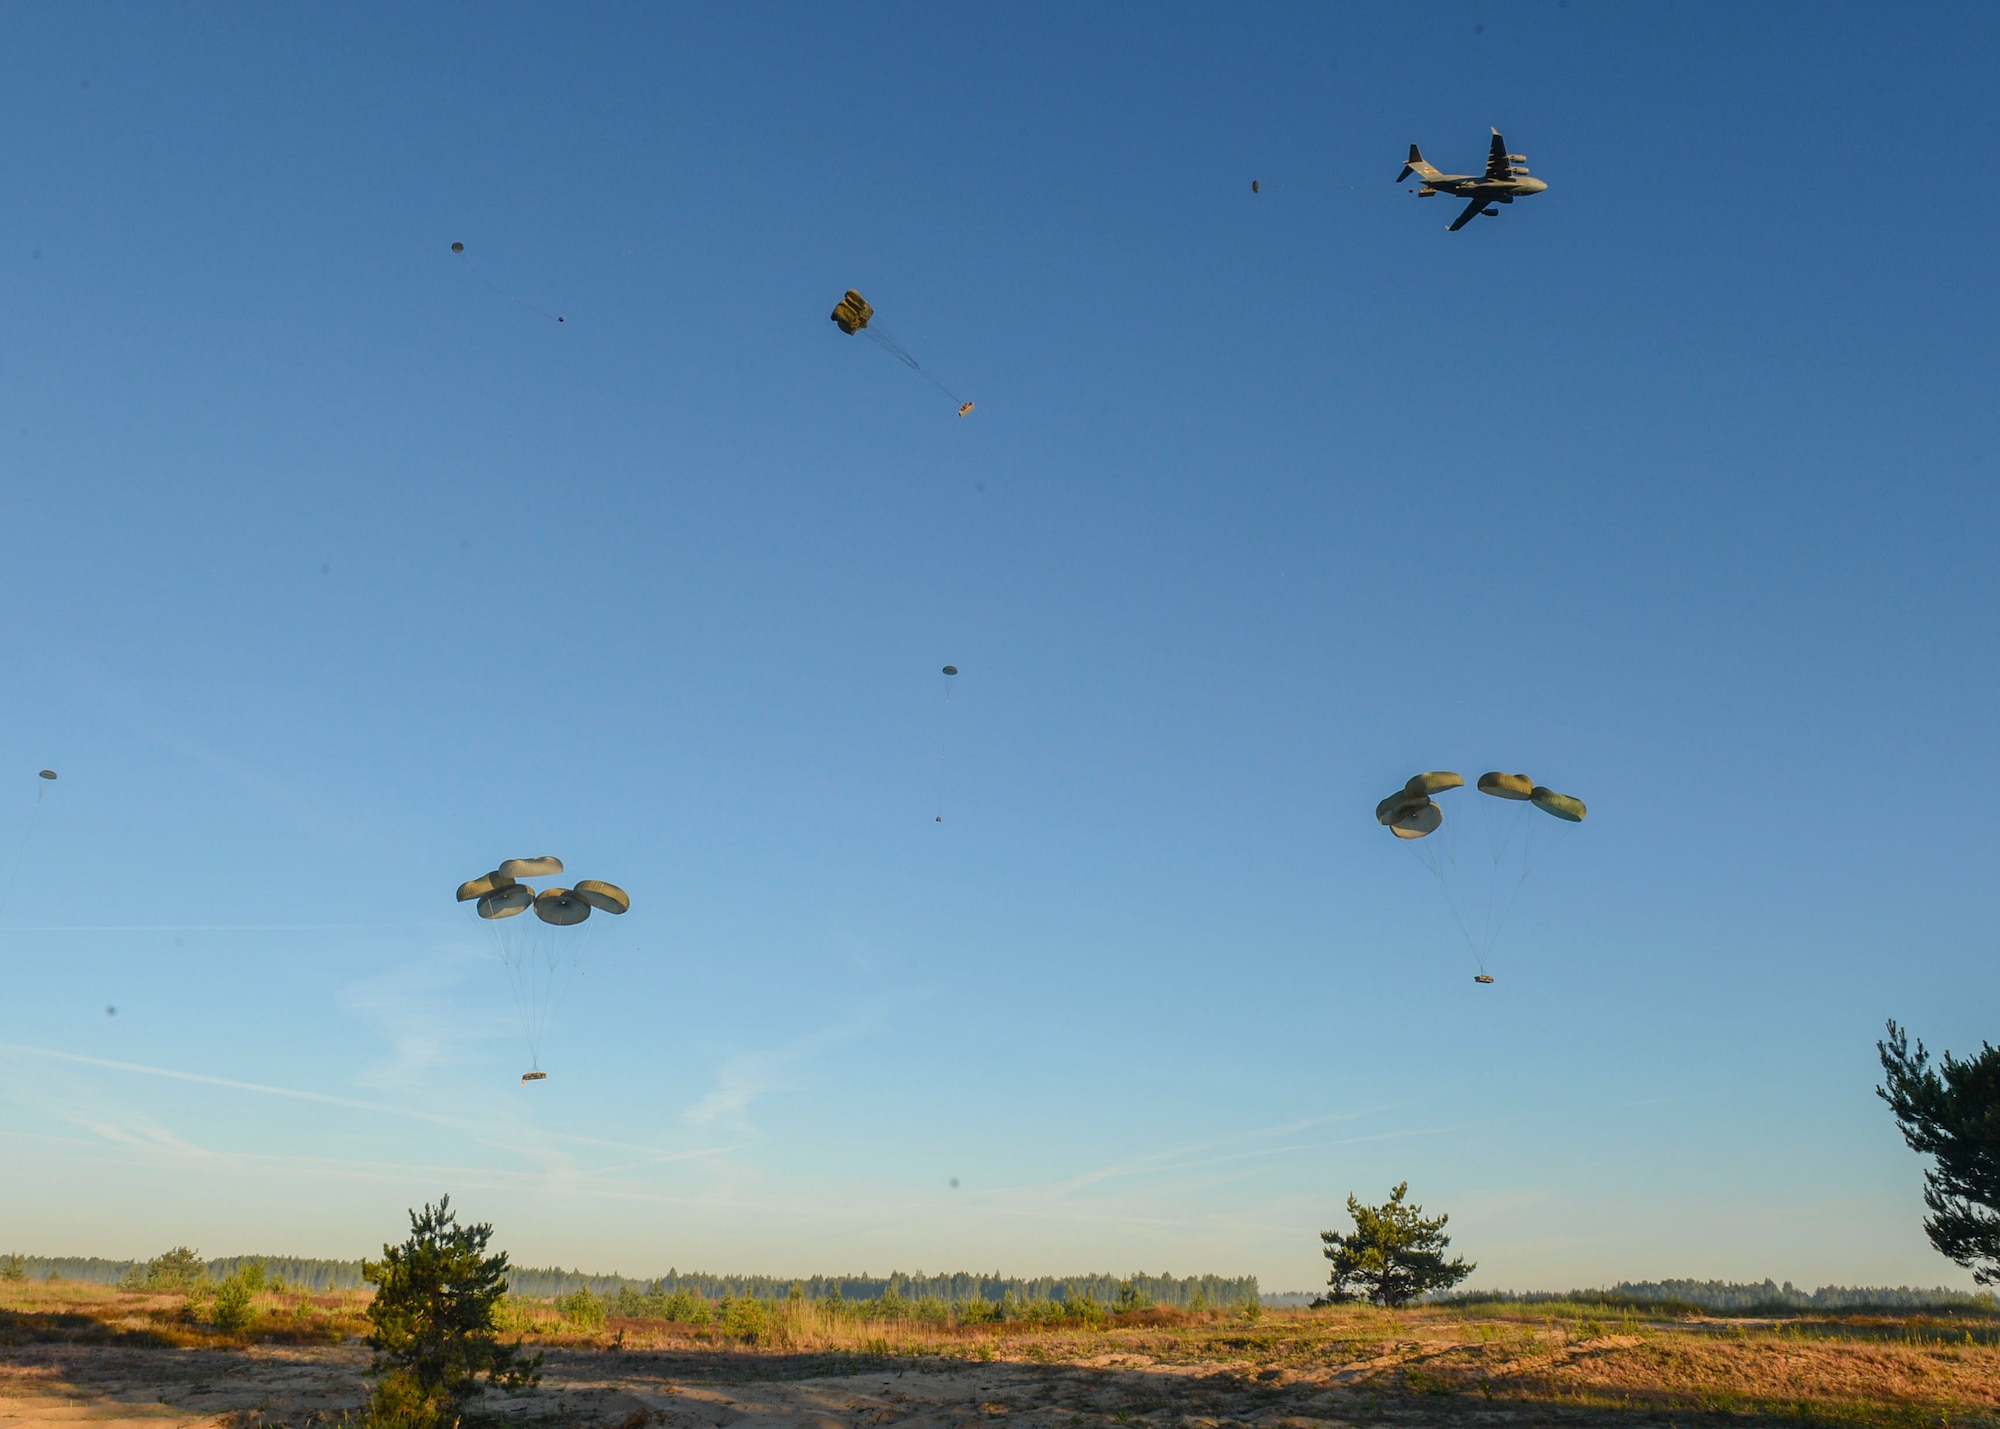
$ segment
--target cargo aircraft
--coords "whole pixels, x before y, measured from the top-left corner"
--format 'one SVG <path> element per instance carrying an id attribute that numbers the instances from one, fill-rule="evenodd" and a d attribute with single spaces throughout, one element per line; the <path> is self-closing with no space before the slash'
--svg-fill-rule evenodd
<path id="1" fill-rule="evenodd" d="M 1470 199 L 1469 204 L 1449 226 L 1448 231 L 1457 232 L 1476 215 L 1498 216 L 1498 204 L 1511 204 L 1515 198 L 1543 192 L 1548 186 L 1545 181 L 1529 176 L 1525 155 L 1509 153 L 1498 130 L 1494 128 L 1484 176 L 1444 174 L 1425 160 L 1415 144 L 1410 145 L 1409 157 L 1396 182 L 1400 183 L 1415 173 L 1421 180 L 1423 186 L 1413 191 L 1420 197 L 1429 197 L 1441 192 Z"/>

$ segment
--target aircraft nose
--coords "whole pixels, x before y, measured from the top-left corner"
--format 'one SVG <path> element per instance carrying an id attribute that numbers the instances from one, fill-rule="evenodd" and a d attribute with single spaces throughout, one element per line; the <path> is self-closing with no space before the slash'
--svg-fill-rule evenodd
<path id="1" fill-rule="evenodd" d="M 1520 181 L 1524 186 L 1527 193 L 1538 193 L 1546 191 L 1548 186 L 1545 181 L 1535 178 L 1527 178 Z"/>

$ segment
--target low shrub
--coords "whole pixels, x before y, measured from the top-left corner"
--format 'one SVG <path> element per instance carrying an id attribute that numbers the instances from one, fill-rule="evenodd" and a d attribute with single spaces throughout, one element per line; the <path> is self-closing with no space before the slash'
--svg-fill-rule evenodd
<path id="1" fill-rule="evenodd" d="M 602 1327 L 607 1319 L 606 1303 L 586 1287 L 564 1296 L 555 1297 L 554 1306 L 565 1322 L 580 1329 L 594 1330 Z"/>
<path id="2" fill-rule="evenodd" d="M 452 1429 L 458 1419 L 452 1399 L 441 1389 L 426 1392 L 414 1375 L 405 1370 L 382 1375 L 376 1382 L 364 1417 L 355 1429 Z"/>

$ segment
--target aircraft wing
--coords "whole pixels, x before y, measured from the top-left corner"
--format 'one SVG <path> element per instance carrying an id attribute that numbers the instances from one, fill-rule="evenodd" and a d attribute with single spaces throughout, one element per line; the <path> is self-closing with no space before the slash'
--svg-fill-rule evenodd
<path id="1" fill-rule="evenodd" d="M 1493 129 L 1485 176 L 1488 181 L 1513 179 L 1514 175 L 1504 140 L 1497 129 Z"/>
<path id="2" fill-rule="evenodd" d="M 1457 232 L 1492 201 L 1482 196 L 1474 199 L 1449 226 L 1448 231 Z"/>

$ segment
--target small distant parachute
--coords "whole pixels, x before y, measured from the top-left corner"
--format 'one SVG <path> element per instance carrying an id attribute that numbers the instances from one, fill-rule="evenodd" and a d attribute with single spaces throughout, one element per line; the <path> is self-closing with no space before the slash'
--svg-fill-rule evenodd
<path id="1" fill-rule="evenodd" d="M 39 770 L 34 799 L 26 802 L 21 814 L 19 837 L 0 886 L 0 913 L 4 913 L 10 902 L 15 885 L 35 846 L 45 800 L 50 784 L 59 779 L 56 770 L 45 768 Z"/>
<path id="2" fill-rule="evenodd" d="M 552 1003 L 561 990 L 565 970 L 574 966 L 587 945 L 592 912 L 622 914 L 630 909 L 630 896 L 616 884 L 590 879 L 579 880 L 573 888 L 549 887 L 537 890 L 523 879 L 553 877 L 564 872 L 563 860 L 551 855 L 503 860 L 495 870 L 460 883 L 455 894 L 459 902 L 473 902 L 481 924 L 489 929 L 502 962 L 508 969 L 531 1058 L 531 1069 L 521 1081 L 544 1079 L 538 1061 Z M 519 916 L 532 910 L 534 918 Z"/>
<path id="3" fill-rule="evenodd" d="M 1257 194 L 1260 190 L 1260 186 L 1258 181 L 1253 179 L 1251 187 L 1253 194 Z"/>
<path id="4" fill-rule="evenodd" d="M 463 254 L 465 250 L 465 245 L 460 241 L 454 241 L 451 246 L 451 251 L 455 254 Z"/>
<path id="5" fill-rule="evenodd" d="M 974 410 L 976 404 L 962 399 L 919 362 L 895 337 L 873 321 L 875 310 L 858 291 L 849 288 L 830 313 L 831 320 L 846 335 L 864 334 L 890 355 L 930 382 L 957 404 L 959 418 L 963 418 Z"/>
<path id="6" fill-rule="evenodd" d="M 1434 796 L 1465 786 L 1465 778 L 1451 770 L 1431 770 L 1412 775 L 1401 788 L 1376 804 L 1375 818 L 1399 840 L 1406 841 L 1437 880 L 1446 906 L 1478 963 L 1477 983 L 1493 983 L 1485 965 L 1507 924 L 1522 885 L 1543 854 L 1553 829 L 1582 822 L 1587 812 L 1583 801 L 1545 788 L 1524 774 L 1490 771 L 1477 777 L 1476 790 L 1492 799 L 1473 801 L 1474 823 L 1482 837 L 1459 835 Z"/>
<path id="7" fill-rule="evenodd" d="M 941 823 L 948 759 L 949 731 L 949 718 L 953 680 L 959 673 L 959 668 L 952 664 L 945 664 L 940 671 L 945 678 L 943 703 L 939 717 L 937 782 L 938 786 L 937 807 L 934 822 Z"/>

